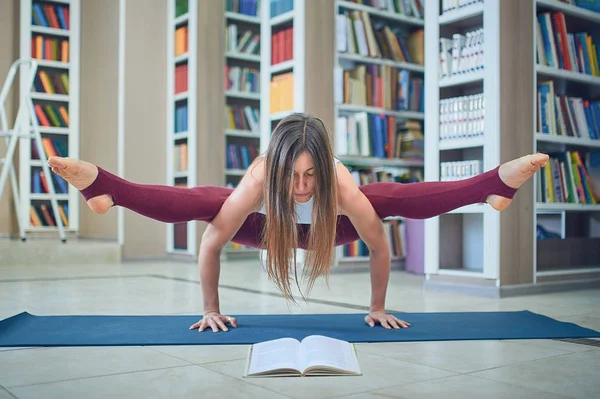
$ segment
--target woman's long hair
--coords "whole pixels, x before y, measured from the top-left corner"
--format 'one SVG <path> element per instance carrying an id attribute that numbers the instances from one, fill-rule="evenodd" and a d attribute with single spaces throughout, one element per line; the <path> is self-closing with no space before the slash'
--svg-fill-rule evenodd
<path id="1" fill-rule="evenodd" d="M 294 165 L 299 156 L 305 152 L 311 157 L 314 165 L 315 185 L 313 192 L 313 202 L 312 221 L 307 242 L 303 274 L 308 273 L 308 291 L 311 290 L 317 277 L 322 276 L 328 277 L 335 243 L 337 219 L 337 185 L 333 153 L 328 130 L 321 119 L 302 113 L 297 113 L 284 118 L 274 130 L 265 156 L 265 172 L 264 197 L 266 212 L 266 222 L 263 234 L 263 247 L 266 251 L 266 269 L 269 277 L 276 285 L 285 297 L 295 302 L 291 291 L 290 274 L 293 271 L 299 289 L 296 263 L 296 248 L 299 248 L 299 243 L 293 187 Z"/>

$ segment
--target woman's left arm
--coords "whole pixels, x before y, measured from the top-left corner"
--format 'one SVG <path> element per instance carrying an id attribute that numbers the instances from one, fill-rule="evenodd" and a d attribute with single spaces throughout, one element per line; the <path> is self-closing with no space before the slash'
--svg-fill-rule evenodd
<path id="1" fill-rule="evenodd" d="M 385 315 L 385 301 L 390 272 L 391 255 L 387 237 L 384 231 L 382 222 L 367 197 L 362 193 L 346 167 L 338 163 L 337 172 L 340 202 L 342 213 L 347 216 L 355 228 L 360 237 L 368 247 L 370 255 L 370 266 L 372 295 L 369 314 L 364 320 L 373 327 L 375 323 L 379 323 L 386 328 L 408 327 L 410 324 L 396 318 L 392 315 Z"/>

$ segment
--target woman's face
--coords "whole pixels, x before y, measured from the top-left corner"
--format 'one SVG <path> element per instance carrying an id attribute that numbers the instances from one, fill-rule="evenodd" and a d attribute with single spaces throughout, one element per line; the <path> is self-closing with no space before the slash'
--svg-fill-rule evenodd
<path id="1" fill-rule="evenodd" d="M 307 152 L 303 152 L 296 161 L 294 167 L 294 176 L 293 181 L 294 185 L 293 192 L 295 201 L 300 202 L 308 202 L 312 196 L 315 184 L 315 172 L 313 162 L 311 158 Z"/>

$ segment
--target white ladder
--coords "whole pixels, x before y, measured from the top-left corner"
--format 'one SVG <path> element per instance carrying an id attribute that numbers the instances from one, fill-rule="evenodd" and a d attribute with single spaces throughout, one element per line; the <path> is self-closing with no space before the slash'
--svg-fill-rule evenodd
<path id="1" fill-rule="evenodd" d="M 34 59 L 19 59 L 12 64 L 7 77 L 0 93 L 0 136 L 5 138 L 7 152 L 5 157 L 0 159 L 2 170 L 0 176 L 0 199 L 10 171 L 12 188 L 19 227 L 19 233 L 22 241 L 26 240 L 25 227 L 28 223 L 29 211 L 29 203 L 25 204 L 20 202 L 17 179 L 13 166 L 13 159 L 18 139 L 33 139 L 31 145 L 36 145 L 48 187 L 54 218 L 57 225 L 61 241 L 66 242 L 64 227 L 59 210 L 54 184 L 48 165 L 46 154 L 43 146 L 38 123 L 30 91 L 33 86 L 38 64 Z M 5 108 L 7 97 L 16 74 L 20 67 L 21 76 L 25 76 L 24 73 L 28 73 L 26 89 L 25 93 L 21 93 L 17 115 L 13 129 L 9 129 Z M 28 209 L 20 209 L 25 205 Z M 30 66 L 27 72 L 26 66 Z"/>

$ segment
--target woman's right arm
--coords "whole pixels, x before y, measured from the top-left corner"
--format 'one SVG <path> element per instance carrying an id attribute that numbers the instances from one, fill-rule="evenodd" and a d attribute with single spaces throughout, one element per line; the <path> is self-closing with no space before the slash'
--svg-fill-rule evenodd
<path id="1" fill-rule="evenodd" d="M 249 214 L 258 210 L 261 205 L 263 181 L 263 163 L 260 159 L 253 163 L 234 191 L 226 200 L 217 215 L 208 225 L 202 237 L 199 253 L 199 270 L 203 296 L 204 310 L 204 318 L 189 328 L 192 329 L 198 328 L 200 332 L 209 327 L 215 332 L 220 329 L 227 331 L 226 323 L 230 322 L 235 327 L 236 320 L 220 314 L 218 290 L 218 285 L 220 270 L 220 255 L 223 248 L 235 235 Z"/>

